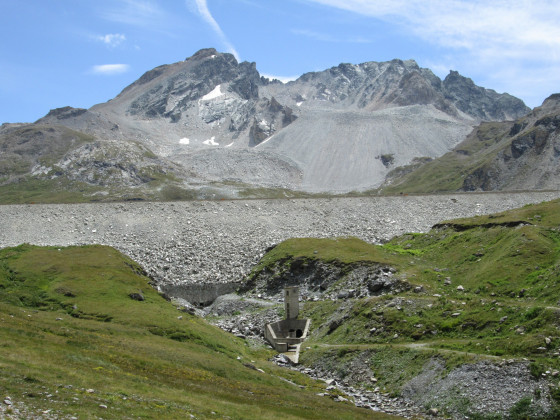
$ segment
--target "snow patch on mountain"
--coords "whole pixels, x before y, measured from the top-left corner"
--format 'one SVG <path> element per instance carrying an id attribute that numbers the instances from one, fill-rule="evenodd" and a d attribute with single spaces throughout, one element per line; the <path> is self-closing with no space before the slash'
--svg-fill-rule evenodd
<path id="1" fill-rule="evenodd" d="M 203 141 L 203 144 L 211 146 L 219 146 L 219 143 L 215 142 L 215 136 L 212 136 L 210 139 Z"/>
<path id="2" fill-rule="evenodd" d="M 212 91 L 202 97 L 201 100 L 207 101 L 210 100 L 214 99 L 223 95 L 223 94 L 221 91 L 221 85 L 217 85 Z"/>

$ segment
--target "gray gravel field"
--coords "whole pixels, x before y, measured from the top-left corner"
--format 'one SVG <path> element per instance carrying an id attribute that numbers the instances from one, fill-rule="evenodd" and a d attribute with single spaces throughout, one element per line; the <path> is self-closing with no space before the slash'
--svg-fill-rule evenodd
<path id="1" fill-rule="evenodd" d="M 290 237 L 314 237 L 355 236 L 372 243 L 379 243 L 404 232 L 426 232 L 435 223 L 447 219 L 497 212 L 560 197 L 560 192 L 462 194 L 388 197 L 270 200 L 195 201 L 189 202 L 145 202 L 61 205 L 0 205 L 0 247 L 13 246 L 23 243 L 60 246 L 97 243 L 113 246 L 142 264 L 150 275 L 161 285 L 228 282 L 240 281 L 263 254 L 266 248 Z"/>

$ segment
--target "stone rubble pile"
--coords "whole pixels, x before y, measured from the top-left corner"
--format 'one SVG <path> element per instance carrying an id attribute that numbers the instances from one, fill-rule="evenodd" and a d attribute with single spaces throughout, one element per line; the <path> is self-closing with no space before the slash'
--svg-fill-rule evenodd
<path id="1" fill-rule="evenodd" d="M 363 389 L 352 385 L 351 381 L 333 377 L 332 372 L 325 372 L 317 368 L 311 368 L 301 365 L 294 365 L 284 354 L 279 354 L 272 359 L 277 365 L 299 371 L 309 376 L 314 379 L 322 381 L 326 383 L 326 392 L 317 394 L 341 402 L 345 402 L 349 401 L 353 403 L 358 407 L 400 416 L 406 418 L 424 418 L 426 413 L 420 412 L 419 408 L 414 406 L 410 401 L 406 401 L 401 398 L 393 398 L 389 394 L 381 392 L 377 386 L 372 390 Z M 376 378 L 371 379 L 376 383 Z"/>
<path id="2" fill-rule="evenodd" d="M 23 243 L 60 246 L 87 244 L 105 244 L 115 247 L 140 263 L 159 285 L 240 282 L 269 247 L 291 237 L 321 237 L 354 236 L 372 243 L 380 243 L 405 232 L 425 232 L 442 220 L 497 212 L 560 197 L 560 192 L 541 192 L 537 193 L 463 194 L 426 196 L 369 197 L 310 199 L 110 203 L 65 205 L 12 205 L 0 206 L 0 247 L 15 246 Z"/>
<path id="3" fill-rule="evenodd" d="M 280 300 L 275 300 L 253 299 L 232 294 L 219 297 L 212 305 L 204 310 L 206 319 L 211 323 L 226 331 L 256 344 L 264 345 L 268 344 L 264 337 L 264 325 L 270 322 L 282 319 L 281 311 L 284 303 Z"/>

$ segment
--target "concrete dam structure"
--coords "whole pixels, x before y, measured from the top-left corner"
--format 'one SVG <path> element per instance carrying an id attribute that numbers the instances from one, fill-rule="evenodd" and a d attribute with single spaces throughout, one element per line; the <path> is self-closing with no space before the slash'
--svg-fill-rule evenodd
<path id="1" fill-rule="evenodd" d="M 266 324 L 264 333 L 265 337 L 275 350 L 282 353 L 293 353 L 288 355 L 293 362 L 297 363 L 300 345 L 306 338 L 309 331 L 310 319 L 298 319 L 299 311 L 299 287 L 294 286 L 284 288 L 284 301 L 286 316 L 284 320 Z"/>

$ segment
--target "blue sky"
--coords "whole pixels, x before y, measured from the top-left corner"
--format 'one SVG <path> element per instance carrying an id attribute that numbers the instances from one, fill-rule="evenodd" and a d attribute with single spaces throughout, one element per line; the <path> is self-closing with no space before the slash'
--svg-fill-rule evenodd
<path id="1" fill-rule="evenodd" d="M 183 60 L 202 48 L 213 47 L 222 52 L 231 52 L 241 61 L 256 62 L 260 74 L 292 78 L 309 71 L 323 70 L 343 62 L 352 63 L 390 60 L 394 58 L 415 59 L 421 67 L 428 67 L 443 79 L 451 69 L 473 79 L 479 85 L 520 97 L 531 107 L 539 106 L 548 95 L 560 92 L 560 7 L 556 0 L 251 0 L 0 0 L 0 98 L 0 122 L 32 122 L 46 114 L 50 109 L 67 105 L 86 108 L 114 97 L 126 86 L 154 67 Z"/>

